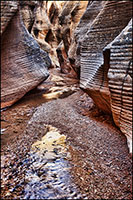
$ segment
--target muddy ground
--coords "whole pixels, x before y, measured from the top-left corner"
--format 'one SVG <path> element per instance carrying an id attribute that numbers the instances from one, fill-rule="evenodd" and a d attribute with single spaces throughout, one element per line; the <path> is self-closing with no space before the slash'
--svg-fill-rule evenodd
<path id="1" fill-rule="evenodd" d="M 81 194 L 80 198 L 93 199 L 132 199 L 132 185 L 131 181 L 132 175 L 132 164 L 131 157 L 129 156 L 126 138 L 114 124 L 111 117 L 103 113 L 95 107 L 91 98 L 80 89 L 77 80 L 66 78 L 62 75 L 62 79 L 58 78 L 58 72 L 54 77 L 50 78 L 36 89 L 29 93 L 20 101 L 10 108 L 2 112 L 2 127 L 3 131 L 1 137 L 1 160 L 2 186 L 1 199 L 23 199 L 24 195 L 24 189 L 26 186 L 25 176 L 26 172 L 30 167 L 31 161 L 24 159 L 28 158 L 31 147 L 31 145 L 45 135 L 47 130 L 47 125 L 51 125 L 59 130 L 61 134 L 65 135 L 67 139 L 67 149 L 70 154 L 69 162 L 71 166 L 70 172 L 71 180 L 77 187 L 77 191 Z M 53 97 L 46 98 L 45 94 L 52 93 L 49 88 L 57 86 L 53 89 L 55 93 Z M 58 92 L 59 88 L 63 88 L 65 85 L 65 93 Z M 71 197 L 70 192 L 67 192 L 65 199 L 69 199 Z"/>

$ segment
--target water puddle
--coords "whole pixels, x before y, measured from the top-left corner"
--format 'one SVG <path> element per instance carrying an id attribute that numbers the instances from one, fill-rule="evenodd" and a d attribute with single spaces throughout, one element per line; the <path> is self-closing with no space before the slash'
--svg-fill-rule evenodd
<path id="1" fill-rule="evenodd" d="M 24 190 L 24 195 L 23 199 L 77 199 L 81 198 L 81 194 L 78 192 L 78 188 L 76 186 L 73 182 L 71 176 L 71 165 L 69 160 L 71 157 L 70 153 L 68 151 L 68 147 L 66 144 L 66 136 L 62 134 L 60 134 L 59 130 L 54 127 L 50 126 L 48 126 L 48 130 L 45 136 L 43 136 L 41 140 L 36 142 L 32 145 L 31 151 L 29 152 L 28 159 L 29 167 L 26 173 L 25 178 L 26 184 Z"/>

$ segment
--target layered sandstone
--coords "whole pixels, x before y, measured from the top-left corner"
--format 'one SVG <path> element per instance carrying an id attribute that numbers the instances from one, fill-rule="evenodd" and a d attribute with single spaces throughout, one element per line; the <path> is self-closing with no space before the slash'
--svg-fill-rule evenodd
<path id="1" fill-rule="evenodd" d="M 54 67 L 59 67 L 62 73 L 68 73 L 72 75 L 70 76 L 76 77 L 77 75 L 75 68 L 74 61 L 73 59 L 75 51 L 75 46 L 76 48 L 74 41 L 74 31 L 78 24 L 83 14 L 86 9 L 88 2 L 89 1 L 47 1 L 49 2 L 43 1 L 38 1 L 38 3 L 35 7 L 34 12 L 34 18 L 31 30 L 31 33 L 36 40 L 39 44 L 42 49 L 48 52 L 52 61 L 53 68 Z M 23 9 L 23 18 L 25 23 L 29 20 L 30 16 L 33 18 L 30 12 L 28 7 L 25 12 Z M 28 13 L 26 17 L 26 12 Z M 27 27 L 28 29 L 28 24 Z"/>
<path id="2" fill-rule="evenodd" d="M 132 152 L 132 119 L 133 121 L 132 114 L 132 101 L 133 103 L 132 84 L 133 73 L 132 62 L 132 21 L 131 19 L 129 23 L 125 28 L 114 40 L 111 44 L 105 48 L 110 50 L 110 65 L 108 73 L 109 82 L 110 98 L 111 105 L 111 109 L 113 116 L 113 118 L 117 126 L 119 126 L 121 131 L 126 135 L 130 152 Z"/>
<path id="3" fill-rule="evenodd" d="M 72 74 L 72 76 L 76 76 L 78 75 L 78 71 L 76 70 L 75 63 L 75 59 L 74 54 L 75 56 L 76 46 L 74 36 L 74 32 L 80 20 L 80 19 L 85 11 L 88 3 L 88 1 L 68 1 L 64 6 L 62 11 L 59 16 L 59 23 L 61 27 L 62 43 L 61 42 L 57 49 L 58 57 L 60 57 L 61 56 L 63 63 L 61 67 L 61 68 L 64 73 L 68 73 L 67 72 Z M 60 47 L 61 44 L 61 49 Z M 67 65 L 67 69 L 66 67 Z"/>
<path id="4" fill-rule="evenodd" d="M 31 31 L 35 18 L 35 10 L 39 2 L 37 1 L 33 1 L 35 0 L 30 1 L 26 0 L 28 1 L 20 1 L 20 9 L 23 20 L 25 26 L 29 32 L 30 34 L 31 32 Z"/>
<path id="5" fill-rule="evenodd" d="M 75 59 L 75 66 L 77 69 L 78 72 L 80 69 L 80 53 L 82 41 L 83 41 L 86 34 L 90 28 L 91 26 L 94 21 L 94 20 L 103 8 L 105 3 L 105 1 L 89 1 L 88 5 L 86 10 L 81 18 L 81 19 L 74 32 L 74 42 L 76 45 L 76 49 L 74 57 Z"/>
<path id="6" fill-rule="evenodd" d="M 5 1 L 1 1 L 1 34 L 3 33 L 6 28 L 6 27 L 10 21 L 11 19 L 14 15 L 18 9 L 18 1 L 7 1 L 9 2 Z"/>
<path id="7" fill-rule="evenodd" d="M 80 68 L 80 87 L 88 93 L 98 107 L 105 112 L 112 113 L 115 122 L 118 127 L 120 127 L 121 131 L 126 134 L 128 140 L 130 144 L 130 153 L 131 151 L 131 136 L 132 128 L 131 123 L 132 119 L 131 115 L 132 111 L 132 96 L 131 83 L 132 79 L 130 70 L 131 66 L 131 32 L 130 25 L 126 26 L 130 20 L 132 16 L 132 5 L 130 1 L 95 1 L 88 3 L 88 7 L 76 29 L 75 36 L 77 43 L 77 58 L 76 62 Z M 124 31 L 123 29 L 127 26 L 127 27 Z"/>
<path id="8" fill-rule="evenodd" d="M 30 90 L 37 86 L 37 85 L 48 77 L 48 68 L 51 62 L 49 58 L 47 53 L 42 50 L 37 43 L 29 33 L 25 27 L 23 23 L 19 7 L 17 3 L 13 1 L 11 5 L 9 1 L 2 1 L 2 6 L 10 7 L 10 9 L 3 9 L 1 14 L 2 18 L 1 18 L 3 26 L 2 30 L 4 31 L 2 35 L 2 39 L 1 41 L 2 45 L 1 50 L 1 88 L 2 86 L 1 95 L 1 107 L 3 108 L 11 105 L 18 100 L 23 96 Z M 11 12 L 13 14 L 10 14 L 10 10 Z"/>

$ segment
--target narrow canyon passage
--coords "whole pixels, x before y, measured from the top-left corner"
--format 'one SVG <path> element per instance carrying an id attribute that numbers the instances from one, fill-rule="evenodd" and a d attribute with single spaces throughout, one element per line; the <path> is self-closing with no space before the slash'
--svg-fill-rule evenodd
<path id="1" fill-rule="evenodd" d="M 94 106 L 93 102 L 89 96 L 79 89 L 79 84 L 76 79 L 73 79 L 61 74 L 57 71 L 52 70 L 50 77 L 35 90 L 26 95 L 23 99 L 7 110 L 2 112 L 2 134 L 1 138 L 2 146 L 1 166 L 2 182 L 2 191 L 1 195 L 2 199 L 80 199 L 96 199 L 103 198 L 108 199 L 112 198 L 119 199 L 131 199 L 131 169 L 132 167 L 125 136 L 116 128 L 111 117 L 104 114 Z M 46 139 L 42 140 L 43 136 L 48 134 L 51 130 L 52 135 L 49 141 L 52 148 L 46 146 Z M 45 146 L 38 146 L 44 142 Z M 32 149 L 33 144 L 37 149 Z"/>
<path id="2" fill-rule="evenodd" d="M 104 199 L 128 200 L 132 199 L 132 116 L 132 104 L 133 100 L 132 85 L 133 72 L 132 63 L 132 3 L 130 0 L 82 1 L 55 1 L 31 0 L 23 1 L 17 0 L 13 1 L 1 0 L 1 113 L 1 199 L 33 199 L 87 199 L 91 200 Z"/>

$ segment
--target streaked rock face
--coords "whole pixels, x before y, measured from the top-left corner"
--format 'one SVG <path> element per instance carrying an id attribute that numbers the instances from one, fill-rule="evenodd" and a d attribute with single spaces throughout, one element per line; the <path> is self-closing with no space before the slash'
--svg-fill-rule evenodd
<path id="1" fill-rule="evenodd" d="M 32 12 L 30 6 L 25 7 L 21 8 L 24 21 L 27 28 L 28 29 L 39 44 L 42 49 L 49 53 L 50 57 L 52 61 L 52 66 L 55 67 L 60 67 L 62 73 L 67 73 L 71 75 L 73 77 L 77 77 L 77 72 L 74 64 L 75 58 L 74 59 L 75 50 L 74 35 L 74 31 L 80 20 L 83 14 L 86 9 L 88 2 L 89 1 L 38 1 L 38 3 L 35 7 L 34 12 Z M 32 23 L 32 29 L 29 25 L 29 20 L 31 25 Z M 32 21 L 33 23 L 30 22 Z"/>
<path id="2" fill-rule="evenodd" d="M 60 30 L 61 28 L 62 39 L 64 47 L 60 48 L 60 45 L 59 45 L 57 50 L 58 54 L 59 57 L 60 53 L 61 52 L 62 52 L 61 54 L 64 62 L 64 66 L 62 66 L 61 68 L 63 72 L 68 72 L 74 75 L 74 72 L 76 77 L 77 73 L 79 76 L 79 72 L 75 66 L 75 59 L 76 45 L 75 41 L 74 32 L 80 20 L 86 9 L 88 2 L 89 1 L 68 1 L 64 6 L 59 16 L 59 23 L 61 27 Z M 68 66 L 67 69 L 65 66 Z"/>
<path id="3" fill-rule="evenodd" d="M 24 24 L 27 29 L 29 32 L 30 34 L 31 32 L 31 31 L 35 18 L 35 13 L 34 15 L 35 9 L 37 6 L 39 2 L 37 1 L 31 0 L 33 1 L 20 1 L 20 9 L 23 19 Z"/>
<path id="4" fill-rule="evenodd" d="M 109 84 L 110 96 L 111 104 L 111 108 L 114 120 L 117 126 L 119 126 L 121 131 L 126 135 L 130 152 L 132 152 L 132 102 L 133 98 L 132 93 L 132 80 L 133 76 L 132 61 L 132 20 L 131 20 L 124 30 L 115 39 L 107 48 L 110 49 L 110 67 L 108 72 Z"/>
<path id="5" fill-rule="evenodd" d="M 90 3 L 77 28 L 75 33 L 77 42 L 77 62 L 80 67 L 81 72 L 80 77 L 80 87 L 88 93 L 92 98 L 97 106 L 105 112 L 112 113 L 114 120 L 116 124 L 127 137 L 130 144 L 130 153 L 131 151 L 131 135 L 132 129 L 131 125 L 132 113 L 132 93 L 131 84 L 132 80 L 131 71 L 131 30 L 130 26 L 131 22 L 127 27 L 127 25 L 130 20 L 132 16 L 132 6 L 130 1 L 104 1 L 100 2 L 94 1 Z"/>
<path id="6" fill-rule="evenodd" d="M 1 85 L 2 89 L 1 94 L 1 107 L 3 108 L 11 105 L 18 100 L 23 96 L 30 90 L 37 86 L 37 85 L 48 77 L 48 68 L 51 62 L 47 54 L 42 50 L 40 48 L 38 44 L 28 32 L 23 23 L 21 16 L 20 11 L 17 11 L 16 4 L 12 3 L 11 7 L 11 11 L 14 10 L 14 14 L 10 15 L 10 10 L 2 10 L 9 13 L 2 15 L 3 28 L 4 31 L 2 35 L 2 39 L 1 60 Z M 9 21 L 8 25 L 4 24 L 4 21 Z M 6 1 L 6 5 L 8 8 L 8 1 Z"/>
<path id="7" fill-rule="evenodd" d="M 100 12 L 103 8 L 105 3 L 105 1 L 90 1 L 88 4 L 87 8 L 82 17 L 79 23 L 76 28 L 75 33 L 74 31 L 75 38 L 74 36 L 76 46 L 75 59 L 75 66 L 77 69 L 77 71 L 80 70 L 80 65 L 81 67 L 80 60 L 80 54 L 82 41 L 83 41 L 86 34 L 90 28 L 95 19 Z"/>
<path id="8" fill-rule="evenodd" d="M 18 1 L 7 1 L 9 2 L 5 1 L 1 1 L 1 35 L 3 32 L 6 28 L 6 27 L 10 21 L 11 19 L 18 9 Z"/>

